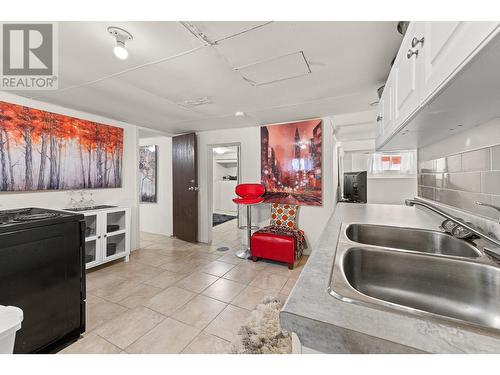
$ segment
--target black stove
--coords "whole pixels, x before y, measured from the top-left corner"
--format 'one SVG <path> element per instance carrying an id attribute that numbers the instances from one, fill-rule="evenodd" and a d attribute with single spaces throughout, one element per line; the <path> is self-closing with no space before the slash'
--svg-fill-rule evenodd
<path id="1" fill-rule="evenodd" d="M 52 352 L 78 338 L 85 329 L 85 236 L 85 223 L 83 214 L 39 208 L 24 208 L 0 211 L 0 305 L 13 305 L 22 309 L 24 317 L 21 328 L 16 334 L 14 353 L 43 353 Z"/>

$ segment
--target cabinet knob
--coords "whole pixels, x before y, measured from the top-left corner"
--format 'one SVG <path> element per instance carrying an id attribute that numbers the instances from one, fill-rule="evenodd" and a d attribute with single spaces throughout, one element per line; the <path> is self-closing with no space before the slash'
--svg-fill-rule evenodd
<path id="1" fill-rule="evenodd" d="M 424 42 L 424 37 L 422 37 L 419 39 L 415 37 L 414 36 L 411 42 L 411 46 L 414 48 L 419 45 L 420 43 L 423 48 Z"/>
<path id="2" fill-rule="evenodd" d="M 407 53 L 407 58 L 410 59 L 414 54 L 417 59 L 418 55 L 418 50 L 414 49 L 409 49 Z"/>
<path id="3" fill-rule="evenodd" d="M 382 121 L 383 117 L 384 116 L 378 115 L 376 119 L 377 123 L 378 122 Z"/>

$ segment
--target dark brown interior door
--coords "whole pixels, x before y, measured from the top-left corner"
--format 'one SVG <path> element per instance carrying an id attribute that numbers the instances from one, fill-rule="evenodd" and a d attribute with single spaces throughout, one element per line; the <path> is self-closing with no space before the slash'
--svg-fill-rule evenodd
<path id="1" fill-rule="evenodd" d="M 173 152 L 173 232 L 174 236 L 180 239 L 191 242 L 197 242 L 198 222 L 198 194 L 197 171 L 197 146 L 195 133 L 192 133 L 174 137 L 172 146 Z"/>

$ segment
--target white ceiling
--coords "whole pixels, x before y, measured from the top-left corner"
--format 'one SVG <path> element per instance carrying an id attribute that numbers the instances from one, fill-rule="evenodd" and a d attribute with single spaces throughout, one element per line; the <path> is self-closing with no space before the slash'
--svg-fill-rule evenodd
<path id="1" fill-rule="evenodd" d="M 337 140 L 343 143 L 350 142 L 354 142 L 371 140 L 375 140 L 376 136 L 376 110 L 374 109 L 368 111 L 336 115 L 332 116 L 335 128 L 335 136 Z"/>
<path id="2" fill-rule="evenodd" d="M 402 38 L 396 31 L 396 22 L 191 22 L 207 38 L 203 40 L 179 22 L 61 22 L 59 27 L 60 51 L 59 91 L 19 92 L 20 95 L 175 134 L 183 132 L 238 127 L 370 110 L 369 104 L 377 100 L 376 89 L 384 81 L 390 70 L 390 62 L 396 53 Z M 288 55 L 296 56 L 301 51 L 311 71 L 298 77 L 257 86 L 244 79 L 242 67 L 255 65 L 261 78 L 271 82 L 274 74 L 277 78 L 305 71 L 291 63 L 284 63 L 282 72 L 276 65 L 277 58 Z M 105 29 L 111 25 L 125 28 L 135 39 L 128 43 L 129 58 L 124 61 L 116 59 L 111 51 L 115 42 Z M 190 108 L 182 106 L 182 102 L 208 96 L 210 103 Z M 248 115 L 243 118 L 234 118 L 235 111 L 243 111 Z M 269 70 L 264 69 L 269 60 Z"/>

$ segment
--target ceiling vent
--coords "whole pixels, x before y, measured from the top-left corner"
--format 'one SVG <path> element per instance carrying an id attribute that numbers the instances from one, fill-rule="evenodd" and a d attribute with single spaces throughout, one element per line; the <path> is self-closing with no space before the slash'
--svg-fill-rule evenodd
<path id="1" fill-rule="evenodd" d="M 239 72 L 246 81 L 255 86 L 260 86 L 295 78 L 303 76 L 311 73 L 310 67 L 302 50 L 301 51 L 265 60 L 235 68 L 235 70 Z"/>
<path id="2" fill-rule="evenodd" d="M 185 108 L 191 108 L 207 104 L 212 104 L 211 98 L 207 97 L 201 97 L 199 98 L 187 100 L 177 103 L 179 105 Z"/>

